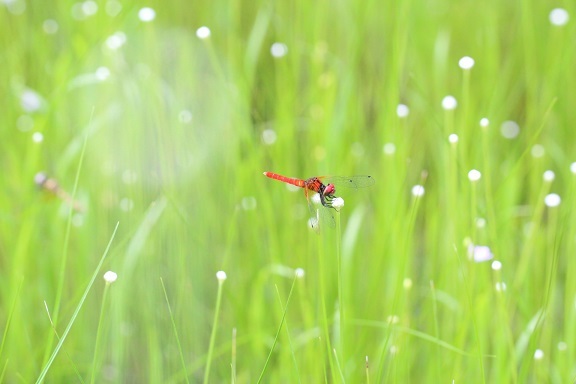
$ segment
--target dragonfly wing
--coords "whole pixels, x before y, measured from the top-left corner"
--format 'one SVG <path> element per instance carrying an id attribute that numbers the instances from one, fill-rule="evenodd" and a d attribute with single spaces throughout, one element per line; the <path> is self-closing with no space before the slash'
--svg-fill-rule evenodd
<path id="1" fill-rule="evenodd" d="M 326 177 L 321 180 L 326 184 L 331 183 L 338 187 L 344 187 L 351 188 L 355 189 L 368 187 L 374 185 L 375 181 L 373 177 L 368 175 L 360 175 L 356 176 L 342 176 Z"/>

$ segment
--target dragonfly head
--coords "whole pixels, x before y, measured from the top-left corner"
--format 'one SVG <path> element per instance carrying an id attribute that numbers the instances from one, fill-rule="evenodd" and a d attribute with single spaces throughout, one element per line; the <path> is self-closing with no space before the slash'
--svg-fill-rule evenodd
<path id="1" fill-rule="evenodd" d="M 336 191 L 334 184 L 329 184 L 327 185 L 326 185 L 323 191 L 322 190 L 323 195 L 328 196 L 334 195 Z"/>

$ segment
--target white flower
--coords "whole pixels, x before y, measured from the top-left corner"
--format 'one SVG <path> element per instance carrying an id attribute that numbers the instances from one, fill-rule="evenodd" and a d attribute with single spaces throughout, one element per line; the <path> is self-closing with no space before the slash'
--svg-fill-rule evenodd
<path id="1" fill-rule="evenodd" d="M 117 275 L 115 272 L 111 271 L 108 271 L 104 273 L 103 277 L 105 281 L 109 284 L 110 284 L 116 281 L 117 279 Z"/>
<path id="2" fill-rule="evenodd" d="M 488 246 L 470 245 L 469 248 L 469 253 L 472 260 L 478 263 L 481 262 L 488 261 L 494 258 L 494 256 Z"/>
<path id="3" fill-rule="evenodd" d="M 395 153 L 396 149 L 396 147 L 394 143 L 389 142 L 389 143 L 384 144 L 383 149 L 384 154 L 388 155 L 392 155 Z M 576 170 L 576 165 L 575 168 Z"/>
<path id="4" fill-rule="evenodd" d="M 556 26 L 562 26 L 566 24 L 569 20 L 569 15 L 567 11 L 565 9 L 561 8 L 556 8 L 551 11 L 549 15 L 549 19 L 551 23 L 552 24 Z"/>
<path id="5" fill-rule="evenodd" d="M 216 274 L 216 276 L 219 282 L 223 282 L 227 277 L 226 273 L 223 271 L 218 271 Z"/>
<path id="6" fill-rule="evenodd" d="M 407 105 L 403 104 L 399 104 L 397 107 L 396 112 L 398 117 L 400 118 L 404 118 L 408 116 L 409 114 L 409 108 Z"/>
<path id="7" fill-rule="evenodd" d="M 520 128 L 518 124 L 514 121 L 508 120 L 509 121 L 504 121 L 501 126 L 501 133 L 504 138 L 509 139 L 513 139 L 517 137 L 520 131 Z"/>
<path id="8" fill-rule="evenodd" d="M 344 201 L 341 197 L 337 197 L 333 199 L 331 204 L 333 208 L 335 208 L 338 212 L 343 206 L 344 208 Z"/>
<path id="9" fill-rule="evenodd" d="M 412 195 L 415 197 L 420 197 L 424 195 L 425 191 L 424 187 L 421 185 L 414 185 L 412 189 Z"/>
<path id="10" fill-rule="evenodd" d="M 544 181 L 547 182 L 552 182 L 555 178 L 555 174 L 552 170 L 548 170 L 544 172 L 543 177 Z"/>
<path id="11" fill-rule="evenodd" d="M 296 268 L 295 273 L 296 277 L 299 278 L 303 278 L 305 274 L 305 273 L 304 269 L 300 268 Z"/>
<path id="12" fill-rule="evenodd" d="M 139 10 L 138 15 L 139 19 L 144 22 L 150 22 L 154 20 L 156 15 L 156 14 L 155 10 L 149 7 L 144 7 Z"/>
<path id="13" fill-rule="evenodd" d="M 540 349 L 536 349 L 534 353 L 534 358 L 535 360 L 539 360 L 543 359 L 544 355 L 544 352 Z"/>
<path id="14" fill-rule="evenodd" d="M 457 102 L 455 98 L 453 96 L 449 95 L 447 96 L 445 96 L 442 101 L 442 108 L 446 110 L 454 110 L 457 106 Z"/>
<path id="15" fill-rule="evenodd" d="M 481 174 L 478 170 L 474 169 L 473 169 L 468 172 L 468 177 L 471 182 L 475 182 L 481 179 Z"/>
<path id="16" fill-rule="evenodd" d="M 501 292 L 507 291 L 506 290 L 507 287 L 505 282 L 497 282 L 496 281 L 495 286 L 496 291 Z"/>
<path id="17" fill-rule="evenodd" d="M 502 266 L 502 263 L 500 261 L 496 260 L 494 260 L 491 265 L 491 268 L 496 271 L 497 271 L 501 270 Z"/>
<path id="18" fill-rule="evenodd" d="M 201 27 L 197 29 L 196 34 L 198 38 L 203 39 L 210 37 L 211 33 L 210 29 L 206 26 L 201 26 Z"/>
<path id="19" fill-rule="evenodd" d="M 449 135 L 448 140 L 451 144 L 455 144 L 457 143 L 459 138 L 458 139 L 458 135 L 453 133 Z"/>
<path id="20" fill-rule="evenodd" d="M 485 118 L 482 118 L 480 121 L 480 126 L 483 128 L 487 128 L 489 125 L 489 119 Z"/>
<path id="21" fill-rule="evenodd" d="M 288 48 L 286 44 L 280 42 L 276 42 L 274 43 L 273 43 L 270 49 L 271 55 L 276 58 L 280 58 L 285 56 L 288 52 Z"/>
<path id="22" fill-rule="evenodd" d="M 459 61 L 459 65 L 461 69 L 467 70 L 471 69 L 474 65 L 474 59 L 468 56 L 463 56 Z"/>
<path id="23" fill-rule="evenodd" d="M 554 193 L 551 193 L 547 195 L 544 200 L 546 206 L 551 207 L 556 207 L 561 203 L 561 199 L 559 195 Z"/>

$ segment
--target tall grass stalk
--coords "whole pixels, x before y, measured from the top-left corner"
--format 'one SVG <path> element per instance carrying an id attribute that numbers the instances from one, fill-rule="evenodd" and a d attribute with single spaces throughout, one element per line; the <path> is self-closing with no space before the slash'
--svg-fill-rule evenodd
<path id="1" fill-rule="evenodd" d="M 226 274 L 222 271 L 217 272 L 218 285 L 218 289 L 217 293 L 213 323 L 210 339 L 208 351 L 206 361 L 206 365 L 204 373 L 204 384 L 207 384 L 209 381 L 211 362 L 212 363 L 214 347 L 216 337 L 216 333 L 218 328 L 218 324 L 222 295 L 223 285 L 226 278 Z"/>
<path id="2" fill-rule="evenodd" d="M 70 236 L 72 224 L 72 218 L 74 211 L 73 206 L 68 206 L 68 212 L 64 239 L 60 262 L 60 267 L 56 295 L 54 299 L 53 319 L 55 326 L 58 324 L 61 303 L 64 286 L 66 279 L 66 270 L 68 266 L 68 258 L 70 242 Z M 88 137 L 86 133 L 84 137 L 83 143 L 79 158 L 71 196 L 72 201 L 75 201 L 83 162 L 87 144 Z M 51 333 L 48 341 L 45 346 L 44 364 L 46 364 L 49 357 L 50 350 L 52 349 L 54 335 Z"/>
<path id="3" fill-rule="evenodd" d="M 328 314 L 326 305 L 326 297 L 328 290 L 326 284 L 326 277 L 327 271 L 326 267 L 327 257 L 324 242 L 324 236 L 319 236 L 317 243 L 317 250 L 316 255 L 318 259 L 318 272 L 319 290 L 321 310 L 320 313 L 323 334 L 326 351 L 325 355 L 328 360 L 330 373 L 332 377 L 335 377 L 336 370 L 333 357 L 331 352 L 333 349 L 329 320 L 331 318 Z"/>
<path id="4" fill-rule="evenodd" d="M 40 373 L 36 381 L 37 384 L 42 383 L 46 376 L 50 368 L 68 335 L 86 299 L 91 288 L 100 272 L 102 266 L 106 257 L 107 256 L 118 229 L 119 223 L 117 223 L 111 236 L 108 244 L 93 274 L 91 279 L 86 288 L 74 312 L 55 348 Z"/>
<path id="5" fill-rule="evenodd" d="M 165 298 L 167 307 L 172 325 L 172 327 L 177 345 L 183 371 L 185 375 L 185 379 L 186 383 L 190 383 L 189 382 L 187 371 L 187 368 L 182 348 L 180 339 L 174 318 L 174 316 L 171 308 L 166 289 L 164 282 L 161 277 L 160 280 Z"/>
<path id="6" fill-rule="evenodd" d="M 92 370 L 91 374 L 90 383 L 96 382 L 97 374 L 100 368 L 100 355 L 101 341 L 104 324 L 104 321 L 106 309 L 107 298 L 111 283 L 106 282 L 103 293 L 102 297 L 102 301 L 100 309 L 100 312 L 94 345 L 94 350 L 92 364 Z"/>
<path id="7" fill-rule="evenodd" d="M 345 344 L 346 331 L 345 329 L 346 325 L 344 295 L 344 285 L 342 273 L 341 232 L 341 224 L 340 211 L 336 210 L 335 214 L 336 228 L 336 254 L 338 287 L 338 301 L 339 317 L 338 315 L 339 323 L 339 351 L 340 357 L 345 364 L 346 358 L 345 353 L 346 349 Z"/>
<path id="8" fill-rule="evenodd" d="M 272 355 L 279 338 L 280 333 L 284 324 L 289 305 L 290 299 L 292 295 L 298 276 L 295 275 L 292 285 L 289 292 L 283 312 L 281 321 L 278 327 L 274 340 L 267 357 L 257 382 L 258 383 L 262 382 L 262 380 L 266 371 Z"/>

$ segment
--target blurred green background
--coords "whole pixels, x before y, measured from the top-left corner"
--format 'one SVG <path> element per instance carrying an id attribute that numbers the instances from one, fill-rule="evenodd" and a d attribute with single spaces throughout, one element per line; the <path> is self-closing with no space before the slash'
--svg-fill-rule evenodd
<path id="1" fill-rule="evenodd" d="M 576 224 L 574 215 L 576 98 L 574 2 L 513 1 L 257 1 L 44 1 L 4 0 L 0 2 L 0 160 L 2 167 L 0 182 L 0 381 L 9 383 L 48 382 L 150 383 L 221 382 L 315 383 L 572 382 L 576 376 Z M 364 190 L 336 189 L 347 203 L 337 218 L 341 225 L 316 232 L 307 227 L 309 212 L 304 195 L 262 175 L 263 170 L 303 178 L 319 175 L 372 175 L 377 184 Z M 108 285 L 101 277 L 107 269 L 118 273 L 118 281 Z M 50 182 L 35 186 L 37 173 L 44 172 Z M 226 281 L 215 279 L 219 269 L 227 273 Z M 303 268 L 304 276 L 295 280 L 296 268 Z M 100 269 L 99 264 L 110 240 L 111 245 Z"/>

